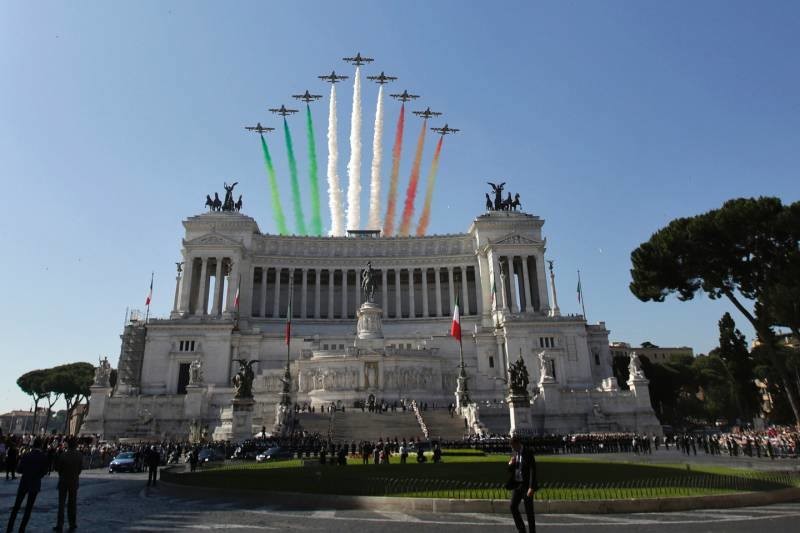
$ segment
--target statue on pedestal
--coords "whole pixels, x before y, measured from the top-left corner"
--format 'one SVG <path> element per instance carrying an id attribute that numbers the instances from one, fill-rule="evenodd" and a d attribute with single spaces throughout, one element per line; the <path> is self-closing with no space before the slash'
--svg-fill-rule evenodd
<path id="1" fill-rule="evenodd" d="M 371 261 L 368 261 L 366 269 L 362 270 L 361 281 L 361 286 L 364 292 L 366 303 L 374 303 L 375 278 L 374 271 L 371 265 Z"/>
<path id="2" fill-rule="evenodd" d="M 520 355 L 519 359 L 510 365 L 508 372 L 509 376 L 509 391 L 512 396 L 528 396 L 529 375 L 522 356 Z"/>
<path id="3" fill-rule="evenodd" d="M 195 359 L 190 365 L 189 385 L 198 386 L 202 384 L 203 380 L 202 363 L 199 359 Z"/>
<path id="4" fill-rule="evenodd" d="M 255 375 L 252 366 L 260 361 L 256 360 L 234 359 L 235 362 L 239 363 L 239 370 L 232 380 L 235 390 L 234 399 L 253 399 L 252 385 Z"/>
<path id="5" fill-rule="evenodd" d="M 110 387 L 110 380 L 112 368 L 106 356 L 103 359 L 99 360 L 99 363 L 95 370 L 94 381 L 94 386 L 106 387 Z"/>
<path id="6" fill-rule="evenodd" d="M 629 379 L 647 379 L 641 366 L 641 362 L 637 353 L 633 351 L 630 355 L 629 370 Z"/>

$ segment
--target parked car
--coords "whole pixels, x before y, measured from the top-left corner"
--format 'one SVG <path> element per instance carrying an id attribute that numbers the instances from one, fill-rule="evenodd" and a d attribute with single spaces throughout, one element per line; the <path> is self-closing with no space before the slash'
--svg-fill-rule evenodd
<path id="1" fill-rule="evenodd" d="M 215 449 L 211 448 L 205 448 L 199 451 L 198 458 L 199 464 L 207 464 L 213 462 L 221 462 L 225 460 L 225 457 L 223 453 Z"/>
<path id="2" fill-rule="evenodd" d="M 256 461 L 259 462 L 271 461 L 283 459 L 291 459 L 294 455 L 293 451 L 287 448 L 284 448 L 279 446 L 275 446 L 268 449 L 260 453 L 256 457 Z"/>
<path id="3" fill-rule="evenodd" d="M 135 453 L 133 452 L 124 452 L 117 455 L 110 463 L 108 469 L 109 473 L 122 472 L 141 472 L 141 465 L 137 463 Z"/>

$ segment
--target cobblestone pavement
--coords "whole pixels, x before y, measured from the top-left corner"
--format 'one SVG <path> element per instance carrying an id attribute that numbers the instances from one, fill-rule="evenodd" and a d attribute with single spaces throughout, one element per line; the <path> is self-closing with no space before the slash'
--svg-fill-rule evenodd
<path id="1" fill-rule="evenodd" d="M 141 474 L 110 474 L 99 471 L 88 471 L 82 475 L 78 506 L 79 530 L 97 532 L 111 531 L 134 532 L 179 531 L 327 531 L 340 533 L 344 531 L 408 533 L 410 525 L 417 531 L 456 532 L 460 533 L 484 531 L 490 532 L 513 531 L 514 526 L 510 516 L 469 513 L 448 514 L 318 510 L 314 511 L 281 510 L 265 500 L 262 504 L 221 500 L 202 500 L 167 496 L 157 488 L 145 488 L 146 477 Z M 640 532 L 743 532 L 769 528 L 770 533 L 797 531 L 797 522 L 800 517 L 800 502 L 754 508 L 694 511 L 679 513 L 658 513 L 615 515 L 539 515 L 537 531 L 623 531 L 627 533 Z M 45 478 L 28 531 L 49 531 L 54 524 L 57 507 L 55 487 L 57 478 Z M 14 498 L 17 482 L 6 482 L 0 479 L 0 505 L 3 528 Z"/>

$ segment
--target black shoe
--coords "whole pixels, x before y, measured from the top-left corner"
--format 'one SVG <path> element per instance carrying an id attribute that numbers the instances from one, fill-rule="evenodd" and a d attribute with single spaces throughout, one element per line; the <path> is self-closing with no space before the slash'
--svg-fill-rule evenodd
<path id="1" fill-rule="evenodd" d="M 63 531 L 63 527 L 61 526 L 56 526 L 51 529 L 56 532 L 61 532 Z"/>

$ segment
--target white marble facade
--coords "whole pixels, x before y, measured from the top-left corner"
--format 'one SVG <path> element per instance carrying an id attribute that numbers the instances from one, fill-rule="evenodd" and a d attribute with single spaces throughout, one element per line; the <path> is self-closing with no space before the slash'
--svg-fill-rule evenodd
<path id="1" fill-rule="evenodd" d="M 108 437 L 122 436 L 143 427 L 142 405 L 149 406 L 149 430 L 165 435 L 183 435 L 196 419 L 213 429 L 232 396 L 233 358 L 258 359 L 253 424 L 271 425 L 287 354 L 284 333 L 290 289 L 293 303 L 292 334 L 290 354 L 294 401 L 321 405 L 334 401 L 349 405 L 370 395 L 391 401 L 402 398 L 449 403 L 453 401 L 459 360 L 458 344 L 447 335 L 457 292 L 461 306 L 463 347 L 472 398 L 480 403 L 501 401 L 506 394 L 504 381 L 509 360 L 523 356 L 531 375 L 532 398 L 539 379 L 538 353 L 545 351 L 556 388 L 568 396 L 577 392 L 596 399 L 586 403 L 563 398 L 561 402 L 588 430 L 590 418 L 600 413 L 621 413 L 617 427 L 604 416 L 611 429 L 634 429 L 618 391 L 608 390 L 612 371 L 606 324 L 588 324 L 582 316 L 552 313 L 545 269 L 546 242 L 542 235 L 543 220 L 527 213 L 499 211 L 479 215 L 464 234 L 417 237 L 305 237 L 262 234 L 253 218 L 238 213 L 210 212 L 184 220 L 185 235 L 182 244 L 183 267 L 176 280 L 173 310 L 168 318 L 150 320 L 142 353 L 123 349 L 126 358 L 139 357 L 138 364 L 124 363 L 141 371 L 123 378 L 115 391 L 104 391 L 103 412 L 91 412 L 89 428 Z M 356 340 L 357 311 L 362 302 L 360 272 L 370 260 L 377 276 L 375 303 L 383 309 L 382 337 L 359 346 Z M 202 364 L 203 382 L 186 387 L 191 364 Z M 648 424 L 654 425 L 650 407 L 630 400 L 628 413 L 649 411 Z M 605 395 L 614 406 L 604 410 L 595 406 Z M 238 313 L 233 304 L 237 286 L 241 292 Z"/>

